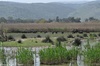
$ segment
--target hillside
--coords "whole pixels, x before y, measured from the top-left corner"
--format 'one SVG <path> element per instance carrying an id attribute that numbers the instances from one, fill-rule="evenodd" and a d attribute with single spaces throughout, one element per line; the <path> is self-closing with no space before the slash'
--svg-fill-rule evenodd
<path id="1" fill-rule="evenodd" d="M 95 1 L 77 4 L 73 3 L 55 3 L 57 2 L 51 3 L 24 3 L 8 2 L 0 1 L 0 17 L 6 17 L 6 18 L 10 16 L 16 18 L 20 18 L 33 19 L 47 18 L 46 19 L 52 18 L 56 18 L 56 16 L 59 16 L 61 18 L 65 18 L 71 16 L 77 17 L 81 17 L 83 19 L 91 17 L 94 17 L 100 19 L 100 1 L 98 0 L 96 1 Z"/>
<path id="2" fill-rule="evenodd" d="M 94 17 L 100 19 L 100 1 L 98 0 L 99 1 L 95 1 L 83 4 L 83 5 L 74 12 L 69 15 L 69 16 L 80 17 L 83 19 L 89 18 L 90 17 Z"/>
<path id="3" fill-rule="evenodd" d="M 1 16 L 6 17 L 7 17 L 11 16 L 15 18 L 28 18 L 32 19 L 39 18 L 55 18 L 57 16 L 63 17 L 67 17 L 69 13 L 73 12 L 75 9 L 74 3 L 73 5 L 67 4 L 66 5 L 61 3 L 33 3 L 29 4 L 25 3 L 21 3 L 7 2 L 0 2 L 0 16 L 3 17 Z"/>

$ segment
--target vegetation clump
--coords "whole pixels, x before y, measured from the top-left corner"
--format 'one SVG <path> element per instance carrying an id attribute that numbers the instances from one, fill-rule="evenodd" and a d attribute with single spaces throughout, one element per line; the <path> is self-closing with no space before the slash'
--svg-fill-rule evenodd
<path id="1" fill-rule="evenodd" d="M 66 41 L 66 37 L 65 39 L 62 35 L 61 37 L 58 37 L 57 39 L 58 43 L 60 41 L 61 42 Z"/>
<path id="2" fill-rule="evenodd" d="M 85 51 L 84 56 L 85 54 L 85 61 L 91 64 L 98 63 L 100 62 L 100 49 L 98 48 L 90 48 L 92 49 L 87 49 L 89 50 Z"/>
<path id="3" fill-rule="evenodd" d="M 44 40 L 41 41 L 45 43 L 49 43 L 53 44 L 53 42 L 48 35 Z"/>
<path id="4" fill-rule="evenodd" d="M 89 37 L 88 36 L 86 33 L 82 35 L 85 37 Z"/>
<path id="5" fill-rule="evenodd" d="M 37 35 L 37 38 L 41 38 L 41 35 Z"/>
<path id="6" fill-rule="evenodd" d="M 17 42 L 21 44 L 22 42 L 22 40 L 18 40 Z"/>
<path id="7" fill-rule="evenodd" d="M 100 33 L 98 35 L 100 38 Z"/>
<path id="8" fill-rule="evenodd" d="M 19 48 L 16 56 L 17 60 L 17 62 L 24 65 L 25 66 L 29 66 L 29 64 L 33 64 L 33 54 L 31 50 L 24 48 Z"/>
<path id="9" fill-rule="evenodd" d="M 81 45 L 82 41 L 81 43 L 81 39 L 77 38 L 76 37 L 73 43 L 73 45 L 77 46 Z"/>
<path id="10" fill-rule="evenodd" d="M 68 38 L 73 38 L 75 37 L 71 34 L 66 37 Z"/>
<path id="11" fill-rule="evenodd" d="M 65 47 L 60 46 L 58 47 L 52 48 L 48 48 L 41 50 L 39 54 L 40 54 L 41 61 L 40 59 L 42 65 L 43 64 L 52 65 L 59 64 L 66 63 L 70 61 L 71 60 L 73 59 L 71 58 L 75 58 L 76 60 L 78 52 L 76 49 L 67 50 Z"/>
<path id="12" fill-rule="evenodd" d="M 0 49 L 0 59 L 3 64 L 6 64 L 6 57 L 4 53 L 4 52 L 5 51 Z"/>
<path id="13" fill-rule="evenodd" d="M 79 38 L 85 38 L 83 36 L 79 35 L 76 36 Z"/>
<path id="14" fill-rule="evenodd" d="M 9 37 L 8 35 L 8 40 L 15 41 L 14 37 L 11 35 Z"/>
<path id="15" fill-rule="evenodd" d="M 25 34 L 24 34 L 20 37 L 23 39 L 27 38 Z"/>

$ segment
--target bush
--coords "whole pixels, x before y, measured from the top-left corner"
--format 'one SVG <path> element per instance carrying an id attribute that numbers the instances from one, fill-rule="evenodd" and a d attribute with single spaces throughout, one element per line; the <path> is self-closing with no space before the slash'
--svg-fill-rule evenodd
<path id="1" fill-rule="evenodd" d="M 11 35 L 9 37 L 8 35 L 8 40 L 15 41 L 14 37 Z"/>
<path id="2" fill-rule="evenodd" d="M 23 39 L 27 38 L 25 34 L 24 34 L 20 37 Z"/>
<path id="3" fill-rule="evenodd" d="M 95 34 L 90 34 L 90 38 L 94 38 L 98 36 Z"/>
<path id="4" fill-rule="evenodd" d="M 95 37 L 97 37 L 97 35 L 95 34 L 92 35 Z"/>
<path id="5" fill-rule="evenodd" d="M 48 35 L 43 41 L 42 39 L 42 42 L 47 43 L 52 43 L 53 45 L 53 42 Z"/>
<path id="6" fill-rule="evenodd" d="M 60 32 L 63 34 L 64 34 L 64 32 Z"/>
<path id="7" fill-rule="evenodd" d="M 60 40 L 61 42 L 66 41 L 66 37 L 65 39 L 62 35 L 62 37 L 58 37 L 57 39 L 58 43 Z"/>
<path id="8" fill-rule="evenodd" d="M 79 38 L 85 38 L 83 36 L 79 36 Z"/>
<path id="9" fill-rule="evenodd" d="M 83 34 L 84 37 L 88 37 L 88 35 L 87 34 Z"/>
<path id="10" fill-rule="evenodd" d="M 19 40 L 16 42 L 21 43 L 22 43 L 22 40 Z"/>
<path id="11" fill-rule="evenodd" d="M 83 36 L 79 35 L 76 36 L 79 38 L 85 38 Z"/>
<path id="12" fill-rule="evenodd" d="M 76 37 L 73 43 L 73 45 L 77 46 L 81 45 L 82 41 L 81 43 L 81 39 L 77 38 Z"/>
<path id="13" fill-rule="evenodd" d="M 41 38 L 41 35 L 37 35 L 37 38 Z"/>
<path id="14" fill-rule="evenodd" d="M 35 43 L 38 43 L 36 40 Z"/>
<path id="15" fill-rule="evenodd" d="M 100 38 L 100 33 L 98 35 Z"/>
<path id="16" fill-rule="evenodd" d="M 73 35 L 72 36 L 71 34 L 66 37 L 68 38 L 74 38 Z"/>

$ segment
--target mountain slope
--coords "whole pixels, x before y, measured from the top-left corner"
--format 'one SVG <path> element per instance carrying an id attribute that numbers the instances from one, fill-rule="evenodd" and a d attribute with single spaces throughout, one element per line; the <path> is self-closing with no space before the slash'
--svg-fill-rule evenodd
<path id="1" fill-rule="evenodd" d="M 0 17 L 6 17 L 6 18 L 10 16 L 11 16 L 15 18 L 28 18 L 32 19 L 39 18 L 55 18 L 56 16 L 60 16 L 61 18 L 66 17 L 67 17 L 69 13 L 73 12 L 75 9 L 75 8 L 74 4 L 70 6 L 70 4 L 65 4 L 67 5 L 60 3 L 33 3 L 29 4 L 25 3 L 20 3 L 6 2 L 0 2 Z"/>
<path id="2" fill-rule="evenodd" d="M 72 16 L 73 18 L 73 16 L 75 17 L 79 17 L 83 19 L 89 18 L 90 17 L 94 17 L 100 19 L 100 1 L 98 0 L 94 1 L 92 1 L 90 2 L 77 4 L 73 3 L 59 3 L 55 2 L 51 3 L 22 3 L 10 2 L 6 2 L 0 1 L 0 17 L 6 17 L 6 18 L 10 16 L 16 18 L 20 18 L 33 19 L 47 18 L 46 19 L 52 18 L 56 18 L 58 15 L 60 18 L 64 18 Z"/>
<path id="3" fill-rule="evenodd" d="M 83 19 L 89 18 L 90 17 L 94 17 L 100 19 L 100 1 L 95 1 L 87 3 L 84 4 L 78 9 L 74 12 L 69 15 L 69 16 L 80 17 Z"/>

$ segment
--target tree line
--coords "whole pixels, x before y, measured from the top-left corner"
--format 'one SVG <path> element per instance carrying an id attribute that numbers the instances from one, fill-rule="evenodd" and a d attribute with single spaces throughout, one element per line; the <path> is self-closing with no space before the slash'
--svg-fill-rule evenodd
<path id="1" fill-rule="evenodd" d="M 4 18 L 6 17 L 0 17 L 0 24 L 1 22 L 8 23 L 48 23 L 55 22 L 59 22 L 72 23 L 72 22 L 79 23 L 81 22 L 81 18 L 70 17 L 66 18 L 61 18 L 58 16 L 53 19 L 43 19 L 45 18 L 37 19 L 26 19 L 18 18 L 14 19 L 13 17 Z M 85 19 L 85 22 L 95 21 L 99 21 L 100 20 L 93 17 L 88 17 L 90 18 Z"/>

